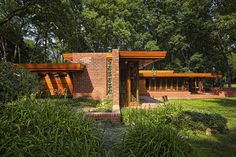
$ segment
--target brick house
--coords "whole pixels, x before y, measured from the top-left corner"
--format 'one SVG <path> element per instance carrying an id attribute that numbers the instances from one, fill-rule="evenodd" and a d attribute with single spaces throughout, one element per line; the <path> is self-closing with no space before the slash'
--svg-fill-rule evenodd
<path id="1" fill-rule="evenodd" d="M 79 97 L 83 97 L 97 99 L 103 99 L 107 98 L 108 94 L 112 94 L 113 104 L 113 113 L 119 113 L 122 106 L 136 106 L 140 104 L 140 96 L 144 95 L 156 98 L 160 98 L 161 96 L 166 95 L 169 97 L 180 98 L 188 98 L 194 96 L 197 98 L 219 97 L 223 97 L 232 95 L 236 95 L 233 89 L 225 92 L 226 93 L 217 90 L 219 89 L 211 88 L 211 95 L 205 93 L 204 83 L 208 80 L 212 81 L 223 77 L 220 75 L 209 73 L 176 73 L 170 70 L 141 70 L 152 63 L 165 58 L 167 51 L 120 51 L 117 49 L 113 49 L 111 53 L 105 52 L 95 53 L 67 53 L 63 55 L 65 60 L 69 62 L 65 64 L 19 64 L 19 66 L 26 68 L 32 72 L 38 74 L 44 82 L 46 88 L 51 95 L 53 95 L 59 90 L 65 90 L 74 98 Z"/>

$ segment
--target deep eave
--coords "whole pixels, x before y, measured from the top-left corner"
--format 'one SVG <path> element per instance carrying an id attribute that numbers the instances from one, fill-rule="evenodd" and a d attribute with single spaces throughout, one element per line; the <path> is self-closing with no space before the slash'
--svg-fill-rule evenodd
<path id="1" fill-rule="evenodd" d="M 119 55 L 121 59 L 130 59 L 143 60 L 152 59 L 150 60 L 157 59 L 162 59 L 166 57 L 167 52 L 165 51 L 119 51 Z M 63 55 L 64 59 L 68 60 L 72 60 L 73 59 L 73 53 L 76 53 L 77 52 L 75 52 L 71 53 L 64 53 Z M 107 59 L 112 59 L 112 53 L 103 52 L 108 54 L 106 55 Z M 87 52 L 88 54 L 92 52 Z M 79 53 L 78 51 L 77 54 L 78 53 Z M 100 51 L 99 53 L 101 53 Z"/>
<path id="2" fill-rule="evenodd" d="M 153 70 L 155 71 L 151 70 L 140 70 L 139 72 L 139 76 L 142 77 L 179 77 L 196 78 L 221 78 L 224 76 L 220 75 L 211 73 L 175 73 L 172 71 L 163 71 Z"/>
<path id="3" fill-rule="evenodd" d="M 22 67 L 28 69 L 29 71 L 36 72 L 58 72 L 56 71 L 63 72 L 80 71 L 82 71 L 84 67 L 84 65 L 80 64 L 73 64 L 69 63 L 71 64 L 16 64 L 16 66 Z"/>

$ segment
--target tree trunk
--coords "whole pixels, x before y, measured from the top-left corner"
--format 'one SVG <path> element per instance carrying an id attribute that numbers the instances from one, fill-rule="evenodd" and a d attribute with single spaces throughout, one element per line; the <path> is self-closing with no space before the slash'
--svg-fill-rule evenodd
<path id="1" fill-rule="evenodd" d="M 3 60 L 3 62 L 7 62 L 7 55 L 6 48 L 6 44 L 3 37 L 1 37 L 1 43 L 3 54 L 2 62 Z"/>
<path id="2" fill-rule="evenodd" d="M 223 58 L 224 56 L 225 64 L 227 73 L 226 77 L 227 75 L 227 80 L 228 88 L 230 88 L 232 83 L 231 80 L 231 75 L 230 70 L 231 72 L 230 68 L 231 68 L 229 63 L 228 58 L 226 54 L 226 53 L 223 52 Z"/>
<path id="3" fill-rule="evenodd" d="M 21 53 L 19 45 L 17 46 L 18 54 L 18 63 L 21 63 Z"/>
<path id="4" fill-rule="evenodd" d="M 14 54 L 12 60 L 12 62 L 15 62 L 16 60 L 17 52 L 17 48 L 18 48 L 16 43 L 14 50 Z"/>

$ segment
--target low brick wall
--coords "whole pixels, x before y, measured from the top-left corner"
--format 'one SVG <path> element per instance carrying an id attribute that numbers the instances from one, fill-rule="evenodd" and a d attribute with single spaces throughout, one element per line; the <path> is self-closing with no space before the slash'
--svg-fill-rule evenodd
<path id="1" fill-rule="evenodd" d="M 192 93 L 188 91 L 182 92 L 157 92 L 159 91 L 153 92 L 141 93 L 141 95 L 145 96 L 149 96 L 153 98 L 160 99 L 162 99 L 162 95 L 163 96 L 167 95 L 166 96 L 171 99 L 178 98 L 192 98 L 196 99 L 201 98 L 225 98 L 226 96 L 224 91 L 215 90 L 215 92 L 209 93 L 204 93 L 192 94 Z M 229 94 L 233 95 L 232 92 L 228 92 Z"/>
<path id="2" fill-rule="evenodd" d="M 109 121 L 115 124 L 117 124 L 121 123 L 121 117 L 120 113 L 104 112 L 88 112 L 84 115 L 88 118 L 98 121 Z"/>
<path id="3" fill-rule="evenodd" d="M 223 90 L 226 97 L 231 97 L 236 96 L 236 88 L 226 88 Z"/>
<path id="4" fill-rule="evenodd" d="M 159 99 L 163 97 L 161 96 L 167 95 L 169 99 L 170 98 L 189 98 L 191 94 L 192 93 L 188 91 L 180 92 L 163 92 L 159 91 L 151 92 L 152 91 L 145 93 L 141 93 L 141 95 L 145 96 L 149 96 L 153 98 L 157 98 Z"/>

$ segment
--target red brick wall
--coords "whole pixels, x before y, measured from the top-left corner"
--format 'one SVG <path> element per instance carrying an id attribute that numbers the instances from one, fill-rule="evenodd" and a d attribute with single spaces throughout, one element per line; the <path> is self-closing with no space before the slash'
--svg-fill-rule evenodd
<path id="1" fill-rule="evenodd" d="M 226 88 L 222 91 L 224 91 L 225 96 L 230 97 L 236 96 L 236 88 Z"/>
<path id="2" fill-rule="evenodd" d="M 113 49 L 112 52 L 112 91 L 113 107 L 113 112 L 120 113 L 120 78 L 119 74 L 120 72 L 119 63 L 120 65 L 119 60 L 119 50 L 117 49 Z"/>
<path id="3" fill-rule="evenodd" d="M 121 115 L 118 113 L 101 112 L 100 112 L 90 112 L 85 114 L 87 118 L 88 118 L 99 121 L 109 121 L 113 123 L 117 124 L 121 122 Z"/>
<path id="4" fill-rule="evenodd" d="M 159 99 L 163 97 L 161 96 L 167 95 L 169 99 L 170 98 L 186 98 L 190 97 L 191 93 L 192 92 L 187 91 L 181 92 L 170 92 L 154 91 L 153 92 L 151 91 L 146 93 L 141 93 L 141 95 L 149 96 L 154 98 L 158 98 Z"/>
<path id="5" fill-rule="evenodd" d="M 153 92 L 149 91 L 151 92 L 143 93 L 140 95 L 146 96 L 150 96 L 154 98 L 160 99 L 165 95 L 169 97 L 167 98 L 191 98 L 195 99 L 200 98 L 225 98 L 225 94 L 223 90 L 220 94 L 208 93 L 190 94 L 192 93 L 187 91 L 183 92 L 163 92 L 159 91 Z"/>
<path id="6" fill-rule="evenodd" d="M 75 73 L 73 76 L 74 92 L 73 97 L 87 97 L 95 99 L 105 99 L 107 95 L 107 82 L 106 57 L 107 53 L 73 53 L 73 57 L 72 61 L 75 63 L 80 63 L 86 66 L 82 72 Z"/>

